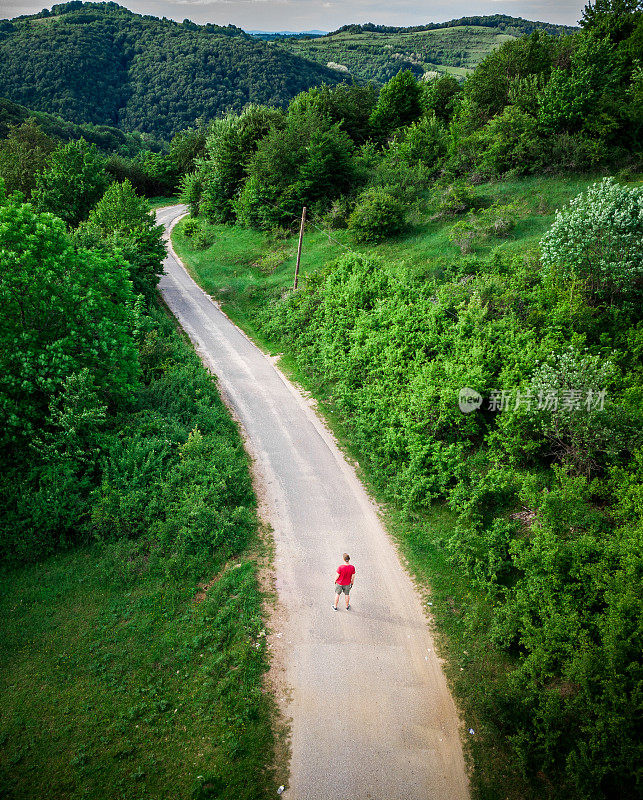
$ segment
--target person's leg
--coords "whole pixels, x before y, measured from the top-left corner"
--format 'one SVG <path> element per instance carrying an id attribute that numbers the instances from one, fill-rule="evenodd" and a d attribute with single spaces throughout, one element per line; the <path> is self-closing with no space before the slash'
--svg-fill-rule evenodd
<path id="1" fill-rule="evenodd" d="M 334 607 L 337 609 L 340 596 L 340 594 L 338 593 L 336 593 L 334 603 Z"/>
<path id="2" fill-rule="evenodd" d="M 346 591 L 345 594 L 346 606 L 348 609 L 349 605 L 349 594 L 350 588 L 347 593 Z"/>

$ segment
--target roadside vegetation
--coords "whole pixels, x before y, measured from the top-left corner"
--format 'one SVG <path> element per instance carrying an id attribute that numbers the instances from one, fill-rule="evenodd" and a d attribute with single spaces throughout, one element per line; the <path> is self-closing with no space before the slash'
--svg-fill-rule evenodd
<path id="1" fill-rule="evenodd" d="M 174 136 L 170 143 L 150 141 L 105 126 L 73 125 L 53 116 L 31 112 L 24 108 L 0 99 L 0 176 L 8 193 L 20 191 L 29 199 L 36 186 L 37 179 L 55 162 L 61 163 L 91 159 L 104 177 L 105 185 L 111 181 L 129 181 L 139 193 L 155 200 L 174 196 L 183 175 L 193 169 L 195 159 L 203 154 L 207 131 L 202 125 L 187 129 Z M 68 174 L 72 180 L 77 175 L 71 169 Z M 70 194 L 75 191 L 69 180 Z"/>
<path id="2" fill-rule="evenodd" d="M 59 147 L 36 175 L 30 203 L 20 191 L 8 195 L 0 184 L 1 411 L 0 550 L 0 611 L 4 621 L 0 638 L 0 795 L 18 798 L 242 798 L 252 800 L 274 795 L 275 707 L 264 683 L 267 666 L 263 596 L 258 573 L 269 557 L 268 543 L 260 537 L 247 457 L 237 430 L 219 396 L 216 385 L 155 295 L 165 249 L 147 203 L 128 182 L 111 182 L 96 148 L 81 140 Z"/>
<path id="3" fill-rule="evenodd" d="M 284 364 L 318 397 L 347 449 L 356 456 L 375 494 L 388 504 L 392 529 L 426 587 L 451 678 L 466 719 L 475 795 L 480 798 L 636 798 L 638 794 L 641 625 L 641 473 L 642 423 L 640 355 L 643 215 L 639 55 L 643 17 L 639 5 L 587 7 L 581 33 L 553 38 L 539 32 L 506 44 L 489 55 L 462 87 L 448 77 L 420 86 L 410 72 L 400 72 L 373 98 L 367 86 L 312 90 L 295 98 L 284 115 L 255 106 L 215 124 L 196 172 L 184 179 L 184 196 L 193 216 L 175 230 L 174 244 L 206 291 L 221 298 L 227 311 L 264 345 L 284 355 Z M 302 287 L 291 291 L 297 226 L 303 204 L 311 211 L 304 246 Z M 461 389 L 480 400 L 463 414 Z"/>

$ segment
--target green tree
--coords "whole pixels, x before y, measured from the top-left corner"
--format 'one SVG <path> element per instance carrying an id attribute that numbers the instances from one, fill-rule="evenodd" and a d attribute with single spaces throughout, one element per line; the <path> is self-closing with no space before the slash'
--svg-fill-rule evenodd
<path id="1" fill-rule="evenodd" d="M 90 145 L 83 139 L 67 143 L 52 154 L 48 166 L 37 177 L 33 198 L 38 210 L 52 212 L 73 228 L 86 219 L 90 211 L 103 194 L 107 186 L 107 179 L 104 160 L 99 154 L 95 145 Z"/>
<path id="2" fill-rule="evenodd" d="M 386 137 L 403 126 L 407 125 L 419 119 L 422 113 L 421 99 L 422 91 L 420 86 L 410 70 L 399 71 L 380 91 L 377 103 L 370 118 L 371 128 L 381 137 Z"/>
<path id="3" fill-rule="evenodd" d="M 450 75 L 445 75 L 436 79 L 425 85 L 422 100 L 422 105 L 427 112 L 433 112 L 438 119 L 447 124 L 453 115 L 455 105 L 455 100 L 462 90 L 457 80 Z"/>
<path id="4" fill-rule="evenodd" d="M 608 136 L 617 124 L 607 104 L 600 101 L 604 98 L 609 102 L 613 94 L 625 87 L 627 79 L 623 57 L 609 40 L 592 33 L 577 36 L 576 46 L 571 59 L 570 69 L 555 68 L 539 99 L 538 118 L 539 125 L 545 133 L 574 132 L 584 129 L 595 129 L 599 123 L 606 127 Z"/>
<path id="5" fill-rule="evenodd" d="M 353 181 L 354 163 L 351 157 L 355 145 L 339 123 L 332 124 L 328 118 L 318 116 L 314 109 L 288 114 L 284 130 L 273 128 L 261 141 L 248 167 L 248 179 L 234 206 L 238 219 L 245 224 L 268 227 L 278 224 L 289 224 L 300 215 L 302 205 L 315 205 L 319 211 L 325 210 L 335 198 L 349 189 Z"/>
<path id="6" fill-rule="evenodd" d="M 643 18 L 643 3 L 639 0 L 596 0 L 592 5 L 591 1 L 585 6 L 580 23 L 584 29 L 593 31 L 601 38 L 606 37 L 616 44 L 630 37 Z"/>
<path id="7" fill-rule="evenodd" d="M 24 448 L 30 439 L 41 431 L 50 412 L 51 403 L 72 375 L 89 370 L 92 384 L 103 402 L 111 405 L 123 401 L 137 384 L 139 371 L 133 333 L 136 322 L 133 295 L 126 265 L 110 256 L 75 248 L 62 221 L 50 214 L 37 214 L 31 204 L 23 204 L 10 199 L 0 202 L 0 303 L 3 310 L 0 327 L 0 444 L 18 443 Z"/>
<path id="8" fill-rule="evenodd" d="M 240 190 L 246 177 L 247 167 L 261 140 L 273 129 L 280 130 L 283 126 L 283 115 L 281 111 L 251 104 L 240 114 L 231 114 L 214 122 L 206 144 L 206 159 L 199 167 L 195 181 L 186 183 L 191 194 L 200 187 L 199 213 L 203 213 L 210 221 L 225 222 L 231 221 L 234 217 L 232 202 Z M 193 202 L 186 195 L 187 202 Z"/>
<path id="9" fill-rule="evenodd" d="M 180 173 L 177 165 L 170 154 L 165 153 L 147 152 L 142 158 L 137 160 L 136 165 L 140 170 L 148 187 L 148 191 L 152 190 L 155 194 L 166 195 L 170 195 L 176 191 L 180 178 Z"/>
<path id="10" fill-rule="evenodd" d="M 196 159 L 202 158 L 205 154 L 205 147 L 208 134 L 208 128 L 202 124 L 195 128 L 191 127 L 177 133 L 172 139 L 170 147 L 169 157 L 179 175 L 184 175 L 190 172 L 194 169 Z"/>
<path id="11" fill-rule="evenodd" d="M 553 38 L 536 31 L 529 36 L 506 43 L 485 58 L 468 78 L 465 85 L 465 93 L 473 101 L 474 109 L 480 117 L 479 123 L 483 123 L 501 111 L 508 104 L 510 88 L 516 80 L 532 75 L 549 75 L 555 50 L 556 42 Z"/>
<path id="12" fill-rule="evenodd" d="M 431 167 L 436 167 L 440 158 L 446 154 L 447 148 L 447 133 L 444 126 L 432 112 L 418 121 L 404 128 L 396 135 L 387 152 L 387 158 L 394 158 L 411 167 L 423 162 Z"/>
<path id="13" fill-rule="evenodd" d="M 7 192 L 22 191 L 28 198 L 36 184 L 36 177 L 44 169 L 56 147 L 56 142 L 44 133 L 32 118 L 19 125 L 10 125 L 6 139 L 0 143 L 0 176 L 3 178 Z"/>
<path id="14" fill-rule="evenodd" d="M 346 192 L 351 188 L 354 169 L 352 158 L 354 146 L 349 136 L 341 128 L 340 124 L 336 123 L 324 129 L 313 130 L 306 152 L 306 157 L 300 169 L 298 182 L 303 203 L 316 204 L 326 207 L 332 199 Z"/>
<path id="15" fill-rule="evenodd" d="M 80 225 L 76 235 L 77 241 L 83 246 L 121 255 L 128 262 L 135 291 L 140 292 L 148 297 L 152 295 L 162 273 L 165 248 L 162 238 L 163 228 L 156 224 L 151 214 L 148 202 L 143 198 L 138 196 L 128 180 L 121 183 L 113 183 L 90 214 L 88 220 Z"/>
<path id="16" fill-rule="evenodd" d="M 334 86 L 336 87 L 324 86 L 310 89 L 297 95 L 292 101 L 288 110 L 293 113 L 299 113 L 312 109 L 320 116 L 326 117 L 334 123 L 341 123 L 342 127 L 356 144 L 363 144 L 369 137 L 371 132 L 370 125 L 370 118 L 377 100 L 377 91 L 374 85 L 370 83 L 365 85 L 355 84 Z"/>

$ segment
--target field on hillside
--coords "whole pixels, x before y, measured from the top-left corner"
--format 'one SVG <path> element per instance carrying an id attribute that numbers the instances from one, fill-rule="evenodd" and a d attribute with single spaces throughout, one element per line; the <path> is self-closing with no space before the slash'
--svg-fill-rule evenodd
<path id="1" fill-rule="evenodd" d="M 410 69 L 418 76 L 428 71 L 447 72 L 459 76 L 474 68 L 487 54 L 504 42 L 516 38 L 496 28 L 477 26 L 458 26 L 456 27 L 404 33 L 383 33 L 366 31 L 358 33 L 344 31 L 321 38 L 309 39 L 281 39 L 277 45 L 295 54 L 325 66 L 330 62 L 345 66 L 353 77 L 357 79 L 386 82 L 401 69 Z"/>

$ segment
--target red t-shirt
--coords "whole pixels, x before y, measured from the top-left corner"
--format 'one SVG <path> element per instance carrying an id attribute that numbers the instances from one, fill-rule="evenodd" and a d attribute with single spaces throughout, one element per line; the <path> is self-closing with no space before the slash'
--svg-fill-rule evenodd
<path id="1" fill-rule="evenodd" d="M 336 581 L 336 583 L 340 585 L 345 586 L 350 584 L 352 575 L 355 573 L 355 569 L 353 565 L 345 563 L 338 567 L 338 571 L 339 575 Z"/>

